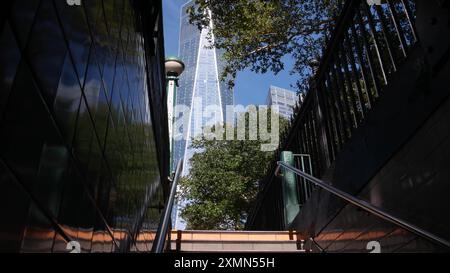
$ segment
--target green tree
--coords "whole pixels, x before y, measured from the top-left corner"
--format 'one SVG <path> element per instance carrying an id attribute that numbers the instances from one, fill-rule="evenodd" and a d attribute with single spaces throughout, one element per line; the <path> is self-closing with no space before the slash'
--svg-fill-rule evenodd
<path id="1" fill-rule="evenodd" d="M 296 61 L 291 72 L 300 75 L 297 85 L 299 90 L 307 85 L 307 79 L 311 72 L 308 64 L 311 58 L 319 56 L 324 44 L 324 33 L 333 28 L 340 0 L 232 0 L 224 2 L 223 0 L 196 0 L 196 5 L 188 9 L 191 23 L 204 27 L 209 25 L 210 19 L 207 15 L 206 9 L 211 10 L 214 27 L 214 40 L 210 39 L 213 47 L 224 50 L 224 59 L 226 66 L 222 75 L 222 79 L 229 79 L 229 85 L 233 86 L 235 77 L 237 72 L 247 68 L 258 73 L 263 73 L 270 71 L 277 73 L 285 68 L 281 58 L 286 55 L 291 55 Z"/>
<path id="2" fill-rule="evenodd" d="M 256 197 L 258 189 L 258 181 L 265 176 L 268 165 L 273 158 L 275 152 L 267 152 L 261 151 L 261 144 L 266 142 L 260 140 L 258 135 L 258 140 L 237 140 L 213 140 L 201 139 L 192 141 L 192 148 L 202 150 L 191 158 L 189 175 L 180 181 L 182 199 L 189 200 L 181 212 L 182 216 L 187 222 L 187 229 L 206 230 L 210 229 L 219 230 L 238 230 L 243 229 L 249 211 Z M 286 129 L 288 123 L 286 119 L 280 117 L 280 132 Z M 248 122 L 248 114 L 244 117 Z M 236 128 L 233 128 L 234 132 L 236 135 Z M 270 123 L 268 125 L 270 131 Z"/>

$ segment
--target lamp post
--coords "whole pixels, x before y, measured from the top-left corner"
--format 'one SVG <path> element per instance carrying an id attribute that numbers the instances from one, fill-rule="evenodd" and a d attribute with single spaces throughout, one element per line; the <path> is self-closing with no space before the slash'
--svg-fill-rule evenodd
<path id="1" fill-rule="evenodd" d="M 173 138 L 174 108 L 176 104 L 176 89 L 178 86 L 178 82 L 179 76 L 183 73 L 185 66 L 182 61 L 175 57 L 168 57 L 165 61 L 166 78 L 167 84 L 166 88 L 167 94 L 167 99 L 168 121 L 169 132 L 170 150 L 170 174 L 173 170 Z"/>

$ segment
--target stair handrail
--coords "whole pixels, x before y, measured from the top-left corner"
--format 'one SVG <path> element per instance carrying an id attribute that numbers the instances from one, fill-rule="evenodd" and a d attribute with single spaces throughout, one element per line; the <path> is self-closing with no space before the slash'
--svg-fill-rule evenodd
<path id="1" fill-rule="evenodd" d="M 348 202 L 362 209 L 387 221 L 406 230 L 407 230 L 434 243 L 436 243 L 447 248 L 450 248 L 450 242 L 447 240 L 425 230 L 405 220 L 399 218 L 361 199 L 347 193 L 323 181 L 281 161 L 277 161 L 277 167 L 275 171 L 276 176 L 279 172 L 281 167 L 285 168 L 302 177 L 307 181 Z"/>
<path id="2" fill-rule="evenodd" d="M 173 207 L 174 202 L 176 195 L 178 183 L 182 172 L 183 166 L 183 161 L 182 159 L 178 162 L 177 167 L 172 180 L 171 188 L 168 199 L 162 213 L 161 218 L 160 224 L 158 227 L 153 246 L 153 252 L 158 253 L 163 253 L 166 240 L 169 230 L 171 219 L 171 214 Z"/>

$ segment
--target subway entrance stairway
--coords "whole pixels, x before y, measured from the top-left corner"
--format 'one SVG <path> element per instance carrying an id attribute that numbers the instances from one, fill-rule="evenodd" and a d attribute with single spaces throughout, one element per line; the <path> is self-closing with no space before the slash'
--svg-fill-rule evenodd
<path id="1" fill-rule="evenodd" d="M 280 161 L 273 162 L 261 184 L 256 202 L 248 217 L 245 229 L 249 231 L 280 231 L 293 230 L 303 235 L 306 242 L 313 241 L 309 249 L 313 252 L 367 252 L 378 247 L 380 252 L 450 252 L 450 246 L 450 171 L 450 1 L 430 0 L 387 0 L 371 5 L 361 0 L 347 0 L 341 7 L 334 30 L 330 33 L 321 57 L 312 66 L 314 73 L 304 101 L 296 109 L 288 131 L 282 136 L 277 154 Z M 169 228 L 164 225 L 159 239 L 163 242 Z M 162 252 L 163 244 L 157 242 L 161 247 L 156 252 Z"/>
<path id="2" fill-rule="evenodd" d="M 369 252 L 379 246 L 381 252 L 450 252 L 450 44 L 450 0 L 388 0 L 380 1 L 346 0 L 337 12 L 335 28 L 327 35 L 322 56 L 312 63 L 314 73 L 302 104 L 296 107 L 288 132 L 282 136 L 277 153 L 279 160 L 273 162 L 261 183 L 255 206 L 249 214 L 244 231 L 176 231 L 171 229 L 171 214 L 182 165 L 180 161 L 174 176 L 169 182 L 170 150 L 165 84 L 162 0 L 106 0 L 84 1 L 82 5 L 67 5 L 66 1 L 37 0 L 19 1 L 3 1 L 0 23 L 0 252 L 67 253 L 71 242 L 77 242 L 80 252 L 268 252 Z"/>

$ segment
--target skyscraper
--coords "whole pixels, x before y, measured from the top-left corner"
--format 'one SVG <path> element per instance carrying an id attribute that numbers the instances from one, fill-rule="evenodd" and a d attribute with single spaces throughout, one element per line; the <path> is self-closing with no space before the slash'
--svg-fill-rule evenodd
<path id="1" fill-rule="evenodd" d="M 189 149 L 190 139 L 201 133 L 201 128 L 206 125 L 224 121 L 226 116 L 226 105 L 234 105 L 233 92 L 227 88 L 226 84 L 220 80 L 220 76 L 223 70 L 224 64 L 222 60 L 222 54 L 219 49 L 209 48 L 210 42 L 207 38 L 209 29 L 213 27 L 213 23 L 210 24 L 210 28 L 205 28 L 200 31 L 197 26 L 189 23 L 189 16 L 187 12 L 188 8 L 194 5 L 195 1 L 189 1 L 181 7 L 180 24 L 179 55 L 185 64 L 186 68 L 183 74 L 180 78 L 180 85 L 177 95 L 177 104 L 188 106 L 190 108 L 189 117 L 189 124 L 188 128 L 181 128 L 185 136 L 182 140 L 176 141 L 174 149 L 174 159 L 172 163 L 174 166 L 180 159 L 184 158 L 184 164 L 187 165 L 193 151 Z M 219 106 L 221 110 L 219 117 L 212 118 L 195 116 L 201 113 L 209 106 Z M 201 122 L 200 126 L 195 126 L 194 122 L 196 118 L 200 118 Z M 194 104 L 195 99 L 202 104 Z M 199 110 L 195 107 L 201 107 Z"/>
<path id="2" fill-rule="evenodd" d="M 186 105 L 189 109 L 189 122 L 187 128 L 180 128 L 184 135 L 183 139 L 175 141 L 172 165 L 175 169 L 175 166 L 180 159 L 184 159 L 184 164 L 183 173 L 186 175 L 189 171 L 189 160 L 196 151 L 190 148 L 190 143 L 192 138 L 199 135 L 204 126 L 213 124 L 224 121 L 226 116 L 226 105 L 233 105 L 233 91 L 228 89 L 224 81 L 220 81 L 220 76 L 223 70 L 224 64 L 221 57 L 222 53 L 217 49 L 209 47 L 211 44 L 207 37 L 209 30 L 213 28 L 213 22 L 211 22 L 209 27 L 199 30 L 196 25 L 190 24 L 187 10 L 195 4 L 195 1 L 189 1 L 181 7 L 180 21 L 179 56 L 184 63 L 186 68 L 179 81 L 179 87 L 177 95 L 177 105 Z M 216 106 L 220 108 L 220 115 L 213 117 L 204 117 L 202 114 L 206 108 L 211 106 Z M 180 115 L 174 118 L 179 119 Z M 214 36 L 212 36 L 212 41 L 214 41 Z"/>
<path id="3" fill-rule="evenodd" d="M 292 116 L 295 105 L 298 100 L 298 96 L 292 91 L 278 87 L 274 86 L 270 86 L 267 98 L 267 105 L 271 106 L 274 105 L 279 105 L 279 114 L 284 117 L 289 119 Z"/>

